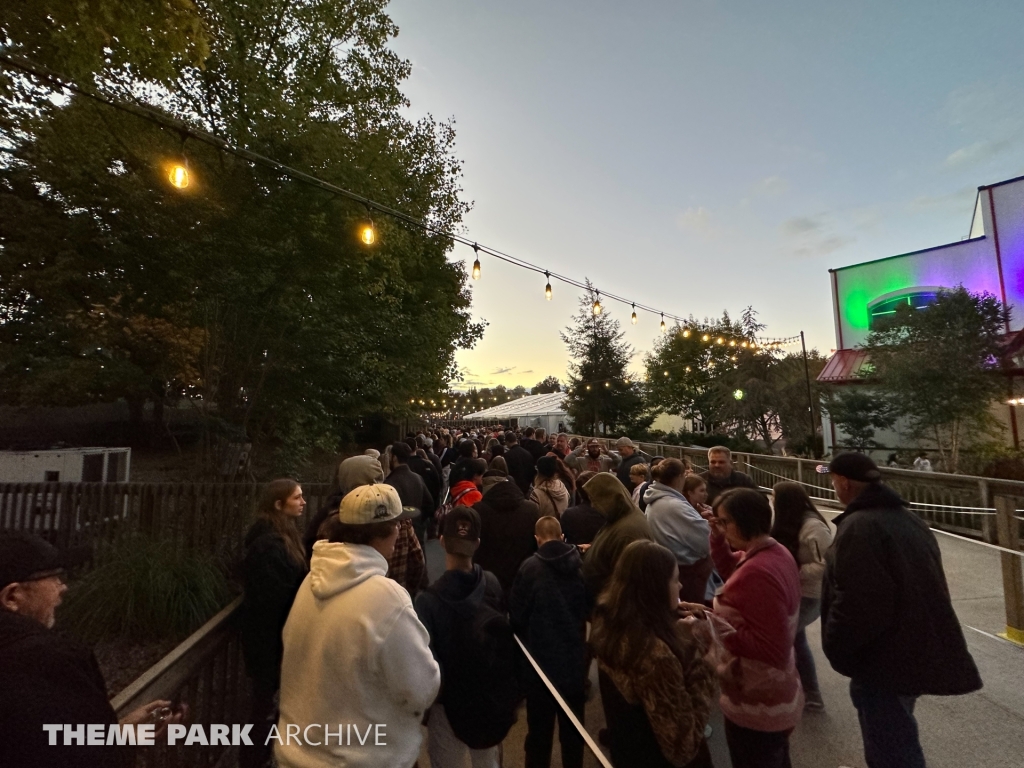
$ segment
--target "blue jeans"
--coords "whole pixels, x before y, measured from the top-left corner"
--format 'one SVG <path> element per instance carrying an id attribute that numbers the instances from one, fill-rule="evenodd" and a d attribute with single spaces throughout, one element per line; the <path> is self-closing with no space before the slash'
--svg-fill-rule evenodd
<path id="1" fill-rule="evenodd" d="M 795 639 L 794 648 L 796 666 L 801 679 L 802 687 L 805 692 L 819 692 L 819 685 L 813 655 L 806 636 L 806 627 L 820 617 L 820 599 L 814 598 L 802 597 L 800 607 L 798 629 Z"/>
<path id="2" fill-rule="evenodd" d="M 850 697 L 857 711 L 862 733 L 866 761 L 869 768 L 926 768 L 925 760 L 919 739 L 917 725 L 913 712 L 917 697 L 900 695 L 869 688 L 851 679 L 850 688 Z"/>

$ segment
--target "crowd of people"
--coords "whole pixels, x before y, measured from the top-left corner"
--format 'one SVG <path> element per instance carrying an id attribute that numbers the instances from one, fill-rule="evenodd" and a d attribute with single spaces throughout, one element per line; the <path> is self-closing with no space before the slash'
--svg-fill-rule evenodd
<path id="1" fill-rule="evenodd" d="M 870 457 L 840 453 L 827 467 L 845 512 L 830 522 L 818 512 L 801 484 L 785 481 L 765 490 L 735 468 L 728 448 L 709 448 L 707 471 L 696 473 L 688 460 L 647 456 L 626 436 L 606 446 L 535 429 L 424 432 L 340 462 L 332 495 L 300 531 L 306 504 L 300 484 L 284 478 L 268 483 L 245 541 L 245 595 L 238 626 L 252 684 L 253 745 L 241 749 L 241 766 L 282 766 L 414 766 L 421 751 L 423 724 L 433 768 L 494 768 L 524 699 L 526 707 L 526 766 L 550 766 L 556 726 L 563 768 L 582 767 L 585 743 L 568 713 L 583 722 L 593 662 L 606 723 L 600 737 L 617 768 L 710 767 L 709 718 L 716 704 L 724 716 L 726 742 L 734 768 L 789 767 L 789 737 L 804 715 L 825 709 L 806 632 L 820 616 L 824 653 L 835 670 L 849 677 L 869 768 L 924 767 L 913 707 L 918 695 L 957 695 L 979 689 L 981 681 L 952 608 L 936 541 L 928 529 L 881 480 Z M 58 554 L 24 535 L 0 538 L 0 648 L 18 650 L 18 671 L 3 666 L 0 683 L 24 690 L 53 654 L 103 690 L 90 654 L 71 655 L 49 630 L 61 594 Z M 75 722 L 73 713 L 11 712 L 4 696 L 0 734 L 13 722 Z M 423 547 L 436 536 L 445 555 L 445 573 L 429 584 Z M 349 724 L 358 734 L 385 727 L 386 742 L 354 740 L 327 724 Z M 10 738 L 0 735 L 0 757 L 15 755 Z M 282 735 L 307 731 L 316 723 L 316 738 L 284 739 Z M 169 702 L 155 702 L 131 717 L 145 718 Z M 169 723 L 185 717 L 180 710 L 167 710 Z"/>

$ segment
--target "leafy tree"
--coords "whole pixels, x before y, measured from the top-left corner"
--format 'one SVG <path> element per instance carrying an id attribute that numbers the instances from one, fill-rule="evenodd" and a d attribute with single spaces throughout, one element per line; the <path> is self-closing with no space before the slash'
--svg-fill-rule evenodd
<path id="1" fill-rule="evenodd" d="M 745 360 L 756 348 L 756 334 L 764 327 L 756 322 L 754 311 L 748 308 L 740 321 L 733 321 L 725 311 L 720 319 L 698 321 L 691 317 L 684 327 L 677 325 L 655 342 L 654 348 L 644 359 L 651 402 L 661 412 L 682 415 L 700 420 L 710 428 L 735 417 L 735 409 L 730 402 L 732 390 L 722 384 L 723 376 L 735 370 L 742 356 Z"/>
<path id="2" fill-rule="evenodd" d="M 906 417 L 916 436 L 933 439 L 945 464 L 957 472 L 961 450 L 966 441 L 995 427 L 989 409 L 994 400 L 1006 394 L 1006 382 L 998 373 L 1002 354 L 1001 341 L 1008 325 L 1008 308 L 988 293 L 973 294 L 960 286 L 940 293 L 933 304 L 921 310 L 903 305 L 867 338 L 864 348 L 868 351 L 873 371 L 870 380 L 898 413 Z"/>
<path id="3" fill-rule="evenodd" d="M 531 389 L 530 394 L 536 395 L 541 394 L 557 393 L 562 391 L 562 385 L 557 377 L 552 375 L 539 382 Z"/>
<path id="4" fill-rule="evenodd" d="M 125 398 L 138 404 L 186 401 L 203 415 L 212 452 L 220 423 L 254 443 L 250 456 L 276 454 L 277 471 L 294 469 L 314 450 L 335 448 L 359 417 L 378 411 L 402 417 L 425 392 L 441 393 L 457 374 L 453 354 L 477 341 L 484 327 L 470 321 L 465 270 L 445 259 L 450 240 L 377 220 L 379 242 L 369 250 L 356 241 L 354 228 L 366 213 L 340 199 L 194 142 L 138 118 L 79 98 L 51 98 L 51 91 L 19 82 L 0 95 L 11 121 L 0 124 L 0 139 L 9 150 L 0 166 L 0 391 L 8 403 L 77 403 Z M 145 78 L 129 47 L 95 73 L 96 81 L 123 95 L 146 96 L 170 114 L 337 184 L 382 200 L 445 231 L 456 228 L 464 213 L 452 125 L 406 119 L 400 86 L 410 69 L 387 45 L 398 30 L 384 12 L 384 0 L 303 2 L 272 1 L 256 4 L 212 2 L 198 6 L 207 36 L 200 68 L 189 55 L 170 54 L 173 76 Z M 187 154 L 193 183 L 184 192 L 168 187 L 166 163 Z M 97 0 L 76 8 L 113 7 Z M 14 29 L 10 39 L 31 39 Z"/>
<path id="5" fill-rule="evenodd" d="M 637 435 L 649 427 L 654 418 L 647 411 L 642 385 L 629 376 L 627 369 L 633 354 L 631 346 L 623 340 L 624 334 L 620 329 L 620 323 L 605 311 L 597 315 L 592 312 L 597 294 L 588 280 L 587 288 L 571 325 L 560 335 L 569 352 L 569 379 L 565 405 L 575 430 L 583 434 L 619 434 L 631 431 Z"/>
<path id="6" fill-rule="evenodd" d="M 824 408 L 835 426 L 848 436 L 843 447 L 862 452 L 880 446 L 874 439 L 877 430 L 892 428 L 896 420 L 896 415 L 889 400 L 873 388 L 860 385 L 852 385 L 841 388 L 832 387 L 826 392 Z"/>

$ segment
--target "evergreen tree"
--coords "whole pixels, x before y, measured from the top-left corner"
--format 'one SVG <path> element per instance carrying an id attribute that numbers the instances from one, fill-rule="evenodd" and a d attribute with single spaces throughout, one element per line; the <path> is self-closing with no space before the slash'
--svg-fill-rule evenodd
<path id="1" fill-rule="evenodd" d="M 593 310 L 597 295 L 588 279 L 586 291 L 571 325 L 560 335 L 568 350 L 570 358 L 568 390 L 565 401 L 567 413 L 577 432 L 590 435 L 640 434 L 650 426 L 653 416 L 647 414 L 642 385 L 629 376 L 628 367 L 634 353 L 632 347 L 626 342 L 619 321 L 613 318 L 605 307 L 598 315 Z"/>

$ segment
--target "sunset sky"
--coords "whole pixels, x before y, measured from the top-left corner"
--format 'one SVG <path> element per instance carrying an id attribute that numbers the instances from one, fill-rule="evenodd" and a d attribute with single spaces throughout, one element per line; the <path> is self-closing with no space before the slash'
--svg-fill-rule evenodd
<path id="1" fill-rule="evenodd" d="M 1024 173 L 1024 3 L 982 0 L 838 3 L 687 0 L 674 2 L 397 0 L 388 9 L 402 31 L 393 46 L 414 65 L 406 90 L 413 114 L 455 119 L 466 199 L 475 202 L 464 233 L 479 242 L 673 314 L 701 318 L 754 305 L 770 336 L 788 336 L 805 330 L 809 343 L 827 353 L 835 346 L 828 269 L 963 239 L 968 235 L 976 187 Z M 555 282 L 553 302 L 543 300 L 544 277 L 483 257 L 481 279 L 472 283 L 475 315 L 490 324 L 480 345 L 458 355 L 467 379 L 461 386 L 532 385 L 551 373 L 565 380 L 566 354 L 558 335 L 577 308 L 578 291 Z M 635 367 L 658 333 L 658 317 L 643 314 L 637 327 L 629 325 L 629 307 L 609 304 L 636 350 Z M 473 260 L 472 251 L 459 246 L 451 258 Z"/>

